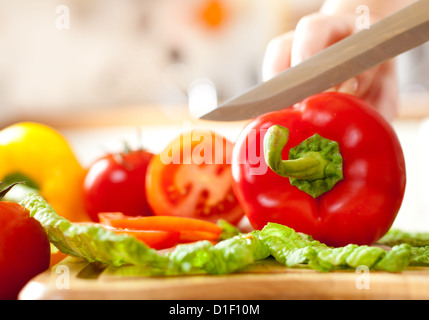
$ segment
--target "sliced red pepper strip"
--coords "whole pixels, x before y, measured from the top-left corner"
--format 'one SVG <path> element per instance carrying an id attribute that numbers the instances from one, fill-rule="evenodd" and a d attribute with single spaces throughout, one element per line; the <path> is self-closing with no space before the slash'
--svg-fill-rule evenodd
<path id="1" fill-rule="evenodd" d="M 181 235 L 179 231 L 150 230 L 130 230 L 125 228 L 121 228 L 115 227 L 103 222 L 99 223 L 93 222 L 84 222 L 80 223 L 75 224 L 90 225 L 96 225 L 100 226 L 105 229 L 113 232 L 119 235 L 127 235 L 132 236 L 139 240 L 143 242 L 148 246 L 154 249 L 158 250 L 170 248 L 179 243 Z M 120 216 L 125 217 L 122 213 L 109 213 L 105 216 L 118 217 Z"/>
<path id="2" fill-rule="evenodd" d="M 195 231 L 207 233 L 214 235 L 218 237 L 222 231 L 222 227 L 214 223 L 202 220 L 191 218 L 167 216 L 155 216 L 129 217 L 119 213 L 100 213 L 99 218 L 101 223 L 107 225 L 117 228 L 137 230 L 156 230 L 180 232 L 184 232 Z"/>
<path id="3" fill-rule="evenodd" d="M 68 255 L 58 250 L 59 251 L 53 252 L 51 252 L 50 267 L 54 266 L 55 265 L 60 262 L 67 257 L 68 257 Z"/>
<path id="4" fill-rule="evenodd" d="M 215 241 L 216 242 L 219 238 L 219 234 L 215 233 L 208 232 L 202 231 L 181 231 L 180 234 L 179 242 L 183 243 L 192 242 L 203 240 Z"/>
<path id="5" fill-rule="evenodd" d="M 102 212 L 104 213 L 99 213 L 98 216 L 100 223 L 107 225 L 109 225 L 109 223 L 108 222 L 113 219 L 122 219 L 127 217 L 127 216 L 120 212 Z"/>
<path id="6" fill-rule="evenodd" d="M 159 250 L 168 248 L 172 247 L 178 243 L 180 236 L 180 232 L 165 231 L 153 230 L 126 230 L 115 228 L 111 228 L 112 231 L 117 234 L 123 234 L 135 237 L 137 239 L 143 242 L 148 246 L 154 249 Z"/>

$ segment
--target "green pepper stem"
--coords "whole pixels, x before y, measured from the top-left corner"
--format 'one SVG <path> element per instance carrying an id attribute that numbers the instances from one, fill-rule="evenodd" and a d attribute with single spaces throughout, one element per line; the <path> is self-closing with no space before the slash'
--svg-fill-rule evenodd
<path id="1" fill-rule="evenodd" d="M 268 166 L 277 174 L 283 177 L 310 180 L 308 181 L 326 178 L 325 177 L 325 170 L 329 162 L 323 158 L 320 153 L 311 151 L 306 153 L 303 157 L 295 160 L 282 160 L 282 152 L 289 139 L 289 130 L 286 128 L 275 124 L 274 126 L 270 127 L 264 138 L 264 156 Z"/>
<path id="2" fill-rule="evenodd" d="M 337 142 L 324 138 L 317 134 L 305 140 L 298 145 L 289 150 L 289 160 L 282 160 L 282 153 L 289 139 L 289 129 L 278 125 L 274 125 L 268 129 L 265 135 L 263 144 L 265 161 L 271 170 L 282 177 L 288 177 L 291 185 L 295 186 L 299 189 L 315 198 L 332 189 L 336 183 L 343 179 L 343 173 L 342 169 L 343 161 Z"/>

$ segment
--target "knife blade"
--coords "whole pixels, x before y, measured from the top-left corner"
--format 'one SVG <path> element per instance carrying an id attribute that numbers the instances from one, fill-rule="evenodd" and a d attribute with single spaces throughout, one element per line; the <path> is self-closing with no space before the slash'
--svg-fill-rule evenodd
<path id="1" fill-rule="evenodd" d="M 235 98 L 229 100 L 199 118 L 203 120 L 220 121 L 240 121 L 250 119 L 267 112 L 279 110 L 289 107 L 301 101 L 311 95 L 325 91 L 380 64 L 420 45 L 429 40 L 429 0 L 420 0 L 396 13 L 381 20 L 367 29 L 362 30 L 342 40 L 318 53 L 296 66 L 286 70 L 270 80 L 259 84 Z"/>

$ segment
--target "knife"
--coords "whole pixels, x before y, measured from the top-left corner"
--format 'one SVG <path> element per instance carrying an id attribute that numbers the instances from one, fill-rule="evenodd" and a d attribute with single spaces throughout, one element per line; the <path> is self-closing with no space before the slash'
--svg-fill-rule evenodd
<path id="1" fill-rule="evenodd" d="M 267 112 L 280 110 L 299 102 L 311 95 L 322 92 L 360 74 L 365 71 L 418 46 L 429 40 L 429 0 L 420 0 L 396 13 L 381 20 L 367 29 L 362 30 L 346 38 L 327 48 L 296 66 L 288 69 L 270 80 L 257 85 L 244 93 L 222 104 L 199 118 L 199 119 L 217 121 L 238 121 L 250 119 Z"/>

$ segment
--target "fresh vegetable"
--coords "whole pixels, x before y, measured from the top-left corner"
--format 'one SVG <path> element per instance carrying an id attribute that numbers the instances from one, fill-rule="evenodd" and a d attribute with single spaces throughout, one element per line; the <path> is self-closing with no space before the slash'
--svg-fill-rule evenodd
<path id="1" fill-rule="evenodd" d="M 290 108 L 260 116 L 246 126 L 238 138 L 234 149 L 232 167 L 234 179 L 234 190 L 253 228 L 261 230 L 268 222 L 278 223 L 307 234 L 328 245 L 335 246 L 344 246 L 349 244 L 366 245 L 372 244 L 382 237 L 390 228 L 401 206 L 406 182 L 405 162 L 400 143 L 392 127 L 372 108 L 354 96 L 333 92 L 313 96 Z"/>
<path id="2" fill-rule="evenodd" d="M 219 219 L 217 223 L 222 229 L 222 231 L 219 236 L 219 239 L 217 240 L 225 240 L 241 234 L 242 232 L 237 226 L 233 225 L 222 219 Z"/>
<path id="3" fill-rule="evenodd" d="M 426 246 L 422 247 L 412 247 L 412 260 L 410 263 L 410 265 L 427 267 L 429 264 L 429 246 Z"/>
<path id="4" fill-rule="evenodd" d="M 232 224 L 237 224 L 242 218 L 244 214 L 232 190 L 231 159 L 232 143 L 213 131 L 194 130 L 181 135 L 176 139 L 159 154 L 152 158 L 147 172 L 146 187 L 148 201 L 155 215 L 163 215 L 195 218 L 215 222 L 221 218 Z"/>
<path id="5" fill-rule="evenodd" d="M 84 208 L 82 194 L 82 187 L 85 171 L 78 161 L 67 140 L 58 132 L 52 128 L 38 123 L 17 123 L 0 131 L 0 180 L 9 183 L 20 181 L 26 181 L 26 188 L 31 188 L 46 198 L 60 215 L 72 221 L 84 221 L 89 220 Z M 21 190 L 18 185 L 8 196 Z M 18 199 L 23 196 L 19 195 Z"/>
<path id="6" fill-rule="evenodd" d="M 118 235 L 98 224 L 94 223 L 72 223 L 63 217 L 58 215 L 54 209 L 42 196 L 35 194 L 29 194 L 23 200 L 21 204 L 30 211 L 30 215 L 39 221 L 45 229 L 48 234 L 49 240 L 62 252 L 71 256 L 83 258 L 90 262 L 99 262 L 111 265 L 116 266 L 128 263 L 132 264 L 141 265 L 149 264 L 155 266 L 165 266 L 168 260 L 157 254 L 156 250 L 152 249 L 134 237 L 126 235 Z"/>
<path id="7" fill-rule="evenodd" d="M 179 273 L 183 273 L 204 272 L 210 274 L 226 274 L 238 271 L 256 261 L 266 259 L 270 254 L 268 248 L 258 237 L 258 231 L 255 232 L 236 236 L 218 243 L 215 245 L 207 241 L 201 241 L 188 245 L 179 245 L 168 257 Z"/>
<path id="8" fill-rule="evenodd" d="M 63 260 L 68 257 L 68 255 L 60 251 L 56 246 L 51 243 L 50 246 L 51 254 L 50 259 L 50 263 L 49 267 L 52 267 Z"/>
<path id="9" fill-rule="evenodd" d="M 183 242 L 189 242 L 201 240 L 210 240 L 214 241 L 218 240 L 222 231 L 222 227 L 214 223 L 198 219 L 190 218 L 166 216 L 134 217 L 130 217 L 120 213 L 99 213 L 99 219 L 102 224 L 121 229 L 145 231 L 161 231 L 174 233 L 178 233 L 179 237 L 178 241 Z"/>
<path id="10" fill-rule="evenodd" d="M 393 246 L 399 244 L 406 243 L 414 247 L 422 247 L 429 246 L 429 232 L 406 232 L 401 230 L 395 229 L 390 229 L 377 243 L 389 246 Z"/>
<path id="11" fill-rule="evenodd" d="M 19 204 L 12 202 L 0 201 L 0 300 L 9 300 L 16 299 L 21 288 L 33 277 L 49 268 L 50 264 L 50 244 L 47 234 L 44 229 L 38 221 L 30 216 L 29 211 Z M 0 195 L 1 199 L 9 189 L 5 189 Z"/>
<path id="12" fill-rule="evenodd" d="M 131 150 L 113 154 L 108 154 L 95 161 L 90 167 L 84 181 L 84 201 L 86 210 L 93 221 L 98 221 L 98 213 L 103 212 L 111 212 L 118 211 L 130 216 L 140 216 L 153 215 L 146 199 L 145 184 L 147 167 L 154 154 L 142 149 L 140 150 Z"/>
<path id="13" fill-rule="evenodd" d="M 131 236 L 141 241 L 151 248 L 158 250 L 170 248 L 177 244 L 180 239 L 180 232 L 169 231 L 153 230 L 126 230 L 118 228 L 107 228 L 110 230 L 119 235 L 126 235 Z"/>
<path id="14" fill-rule="evenodd" d="M 51 206 L 39 195 L 28 195 L 22 203 L 43 226 L 47 232 L 51 241 L 63 252 L 70 255 L 83 258 L 91 262 L 98 262 L 116 267 L 127 265 L 136 267 L 139 274 L 152 275 L 208 274 L 225 274 L 241 270 L 255 262 L 272 256 L 280 263 L 288 267 L 308 267 L 321 272 L 340 270 L 352 270 L 358 266 L 365 265 L 372 270 L 378 270 L 390 272 L 400 272 L 410 265 L 420 265 L 429 266 L 429 247 L 412 247 L 406 243 L 395 245 L 389 250 L 374 246 L 361 246 L 350 244 L 343 247 L 331 247 L 314 239 L 310 236 L 296 231 L 286 226 L 269 222 L 261 231 L 257 230 L 244 234 L 239 234 L 215 244 L 205 240 L 176 246 L 172 252 L 161 254 L 135 238 L 127 235 L 118 235 L 99 224 L 95 223 L 89 225 L 72 223 L 57 215 Z"/>
<path id="15" fill-rule="evenodd" d="M 170 248 L 178 244 L 180 239 L 180 232 L 176 231 L 154 230 L 150 229 L 146 230 L 136 229 L 132 229 L 117 227 L 112 226 L 107 219 L 102 219 L 100 223 L 98 222 L 87 222 L 79 223 L 79 225 L 86 226 L 100 227 L 117 235 L 126 235 L 134 238 L 142 242 L 149 247 L 156 250 L 160 250 Z M 104 214 L 99 214 L 102 216 L 116 216 L 120 215 L 124 220 L 130 216 L 126 216 L 121 213 L 106 213 Z"/>
<path id="16" fill-rule="evenodd" d="M 39 220 L 47 232 L 50 240 L 59 250 L 71 256 L 83 258 L 90 262 L 98 262 L 114 266 L 122 266 L 126 264 L 150 268 L 151 274 L 160 275 L 206 272 L 216 274 L 232 272 L 237 270 L 256 260 L 265 258 L 269 253 L 258 237 L 251 234 L 237 236 L 214 245 L 209 241 L 199 241 L 192 244 L 186 244 L 178 245 L 172 253 L 163 255 L 130 235 L 119 235 L 96 223 L 86 224 L 72 223 L 64 218 L 59 216 L 44 198 L 36 194 L 29 194 L 22 202 L 32 216 Z"/>
<path id="17" fill-rule="evenodd" d="M 260 235 L 261 240 L 270 248 L 271 255 L 279 262 L 287 266 L 292 267 L 302 264 L 306 264 L 313 269 L 324 272 L 350 268 L 356 269 L 359 266 L 364 265 L 373 270 L 380 270 L 390 272 L 399 272 L 405 269 L 412 260 L 412 247 L 407 244 L 403 244 L 394 247 L 389 251 L 373 246 L 349 244 L 343 247 L 328 247 L 327 245 L 315 240 L 310 236 L 296 232 L 292 229 L 282 225 L 273 223 L 268 223 L 262 230 Z"/>

